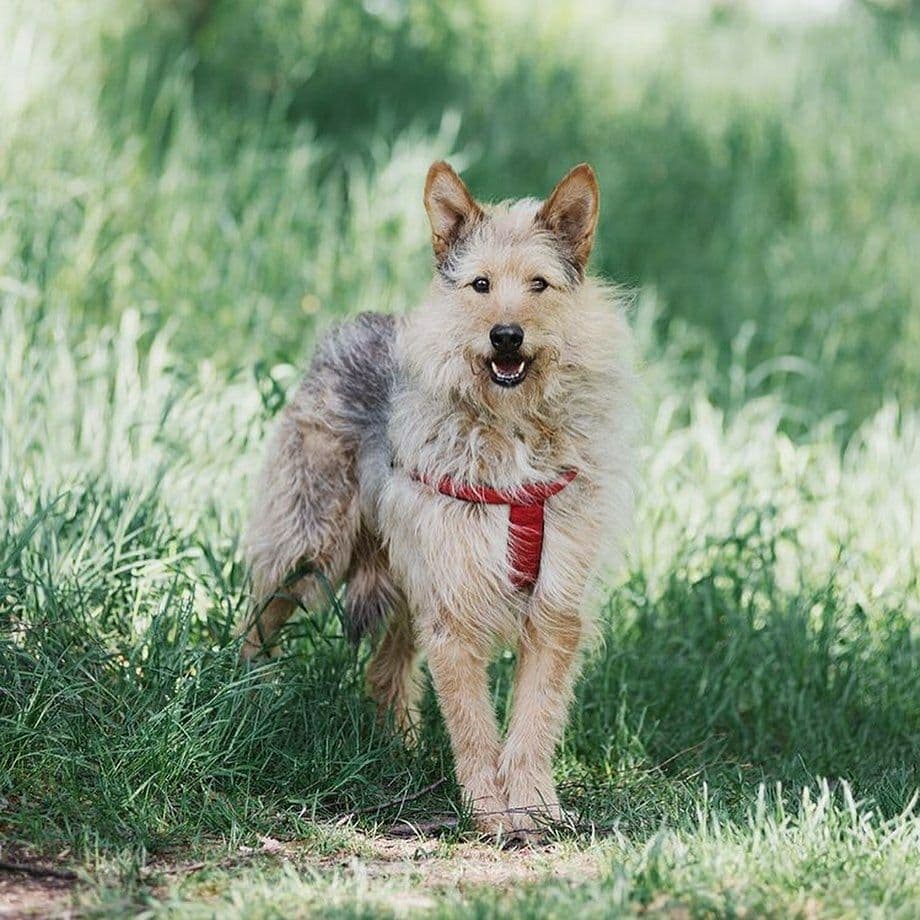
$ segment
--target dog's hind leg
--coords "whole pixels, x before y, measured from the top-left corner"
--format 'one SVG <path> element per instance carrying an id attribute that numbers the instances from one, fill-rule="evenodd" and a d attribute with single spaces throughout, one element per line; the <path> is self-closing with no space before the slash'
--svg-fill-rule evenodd
<path id="1" fill-rule="evenodd" d="M 391 613 L 384 633 L 376 647 L 367 669 L 366 680 L 368 692 L 377 705 L 379 714 L 383 716 L 388 710 L 392 710 L 397 725 L 408 745 L 417 743 L 420 724 L 420 704 L 423 688 L 420 677 L 419 654 L 407 607 L 403 604 Z"/>
<path id="2" fill-rule="evenodd" d="M 408 743 L 414 743 L 417 737 L 420 698 L 422 690 L 418 672 L 418 653 L 406 599 L 392 577 L 386 548 L 368 527 L 362 527 L 355 545 L 354 553 L 348 573 L 345 600 L 345 628 L 350 641 L 357 642 L 365 633 L 375 640 L 374 654 L 367 668 L 366 685 L 368 693 L 376 703 L 381 717 L 392 708 L 397 725 Z"/>
<path id="3" fill-rule="evenodd" d="M 253 507 L 247 543 L 255 599 L 244 628 L 246 636 L 240 655 L 247 661 L 263 654 L 277 654 L 274 637 L 293 612 L 298 602 L 309 608 L 327 600 L 327 589 L 335 589 L 346 572 L 358 530 L 360 515 L 353 455 L 339 436 L 307 411 L 286 411 L 272 441 Z M 305 570 L 301 577 L 292 576 L 300 567 Z"/>
<path id="4" fill-rule="evenodd" d="M 345 596 L 345 628 L 348 639 L 355 644 L 365 635 L 375 636 L 397 606 L 404 603 L 401 592 L 395 584 L 390 573 L 387 553 L 381 542 L 367 526 L 362 526 L 359 530 L 346 576 L 347 586 Z"/>

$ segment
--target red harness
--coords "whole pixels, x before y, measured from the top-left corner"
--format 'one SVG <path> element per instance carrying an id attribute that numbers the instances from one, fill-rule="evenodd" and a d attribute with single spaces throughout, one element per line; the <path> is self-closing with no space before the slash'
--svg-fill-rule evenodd
<path id="1" fill-rule="evenodd" d="M 515 587 L 522 588 L 534 586 L 539 576 L 544 534 L 544 507 L 546 500 L 560 491 L 577 476 L 577 470 L 566 470 L 556 481 L 529 483 L 507 490 L 499 490 L 484 486 L 475 486 L 455 482 L 447 475 L 435 483 L 415 472 L 412 477 L 434 488 L 442 494 L 464 501 L 473 503 L 509 505 L 509 531 L 508 558 L 511 569 L 510 580 Z"/>

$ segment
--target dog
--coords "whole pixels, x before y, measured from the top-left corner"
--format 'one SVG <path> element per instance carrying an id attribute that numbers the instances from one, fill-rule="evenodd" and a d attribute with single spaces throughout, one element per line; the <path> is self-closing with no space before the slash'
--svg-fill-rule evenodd
<path id="1" fill-rule="evenodd" d="M 452 746 L 456 776 L 481 832 L 498 835 L 528 832 L 564 817 L 553 782 L 552 759 L 563 730 L 586 640 L 594 633 L 590 587 L 602 565 L 616 560 L 631 526 L 637 421 L 633 340 L 618 291 L 585 274 L 598 222 L 599 192 L 594 170 L 584 163 L 569 171 L 545 201 L 525 199 L 488 205 L 476 201 L 451 165 L 439 160 L 428 170 L 423 199 L 431 227 L 435 272 L 426 300 L 407 316 L 364 313 L 332 330 L 319 344 L 309 371 L 277 423 L 255 499 L 246 543 L 255 603 L 242 648 L 243 659 L 278 653 L 273 639 L 300 600 L 306 608 L 324 601 L 324 590 L 344 584 L 345 627 L 353 640 L 369 634 L 376 643 L 366 676 L 368 690 L 382 712 L 390 709 L 410 742 L 418 728 L 422 659 L 426 660 Z M 487 668 L 499 643 L 511 644 L 517 653 L 512 711 L 503 740 L 491 702 Z"/>

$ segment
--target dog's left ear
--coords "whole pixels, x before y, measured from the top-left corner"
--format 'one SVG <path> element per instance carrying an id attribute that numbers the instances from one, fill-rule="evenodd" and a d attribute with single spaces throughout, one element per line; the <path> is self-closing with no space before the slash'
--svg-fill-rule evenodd
<path id="1" fill-rule="evenodd" d="M 483 211 L 473 198 L 466 186 L 450 165 L 443 160 L 433 163 L 428 172 L 424 192 L 424 202 L 431 226 L 434 253 L 439 263 L 445 259 L 451 247 L 465 229 L 483 216 Z"/>
<path id="2" fill-rule="evenodd" d="M 538 213 L 537 221 L 547 227 L 565 246 L 579 270 L 583 271 L 592 250 L 599 213 L 599 188 L 594 170 L 585 162 L 572 169 L 557 185 Z"/>

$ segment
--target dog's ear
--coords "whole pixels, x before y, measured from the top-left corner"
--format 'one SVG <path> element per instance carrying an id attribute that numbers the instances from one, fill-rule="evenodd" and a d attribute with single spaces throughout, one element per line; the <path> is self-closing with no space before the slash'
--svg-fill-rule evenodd
<path id="1" fill-rule="evenodd" d="M 466 227 L 483 217 L 483 211 L 473 198 L 464 183 L 450 165 L 444 161 L 437 161 L 431 165 L 427 175 L 424 192 L 424 202 L 431 226 L 434 253 L 439 263 L 445 259 L 449 250 Z"/>
<path id="2" fill-rule="evenodd" d="M 599 188 L 594 170 L 585 162 L 575 167 L 562 178 L 538 212 L 537 221 L 548 229 L 563 243 L 579 271 L 583 271 L 593 246 L 599 211 Z"/>

